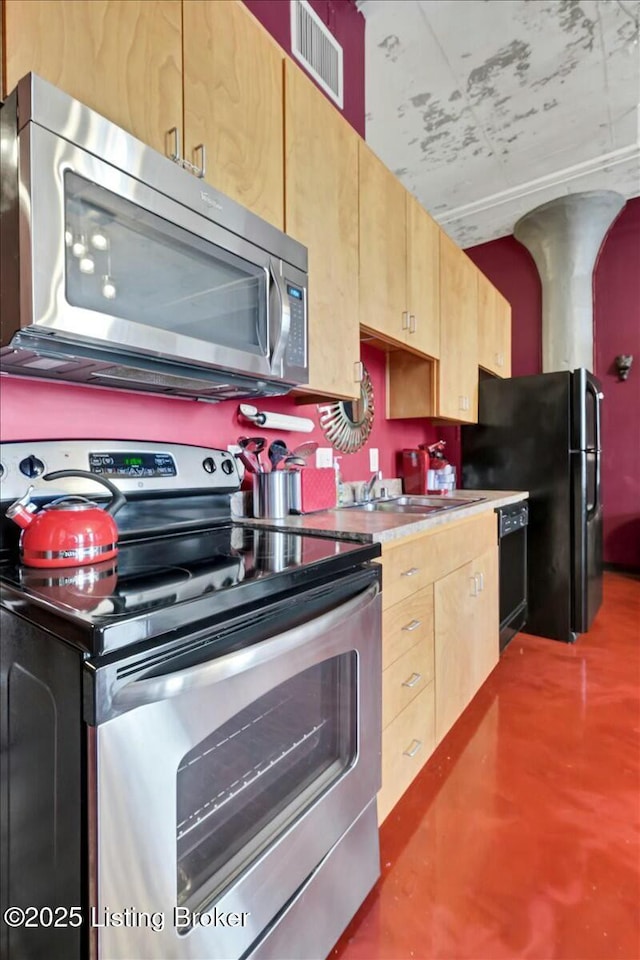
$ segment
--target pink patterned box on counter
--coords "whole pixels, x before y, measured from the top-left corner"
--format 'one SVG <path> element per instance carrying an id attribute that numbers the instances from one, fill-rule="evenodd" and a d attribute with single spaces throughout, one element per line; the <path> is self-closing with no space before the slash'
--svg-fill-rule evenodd
<path id="1" fill-rule="evenodd" d="M 320 468 L 307 467 L 298 472 L 300 480 L 300 490 L 299 503 L 292 504 L 292 512 L 307 513 L 331 508 L 336 506 L 336 489 L 335 472 L 332 467 Z"/>

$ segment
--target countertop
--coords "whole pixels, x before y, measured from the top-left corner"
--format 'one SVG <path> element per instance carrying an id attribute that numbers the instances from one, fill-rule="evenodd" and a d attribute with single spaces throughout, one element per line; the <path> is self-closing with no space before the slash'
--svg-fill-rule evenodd
<path id="1" fill-rule="evenodd" d="M 496 508 L 518 502 L 528 498 L 528 491 L 477 491 L 463 490 L 453 492 L 451 496 L 459 498 L 485 498 L 480 502 L 471 503 L 466 506 L 422 517 L 400 513 L 382 512 L 368 512 L 346 507 L 333 509 L 301 516 L 292 516 L 276 520 L 246 520 L 254 525 L 263 525 L 277 530 L 315 534 L 362 541 L 384 543 L 431 530 L 437 526 L 465 519 Z"/>

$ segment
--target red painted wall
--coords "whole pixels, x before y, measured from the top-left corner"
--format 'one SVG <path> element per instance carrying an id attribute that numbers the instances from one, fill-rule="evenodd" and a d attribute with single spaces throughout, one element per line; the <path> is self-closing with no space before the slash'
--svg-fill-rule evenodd
<path id="1" fill-rule="evenodd" d="M 607 562 L 640 568 L 640 197 L 629 201 L 607 237 L 596 266 L 594 282 L 595 371 L 602 383 L 605 397 L 603 404 L 603 478 L 605 557 Z M 626 382 L 618 381 L 614 360 L 618 354 L 633 354 L 634 365 Z"/>
<path id="2" fill-rule="evenodd" d="M 365 19 L 358 11 L 353 0 L 310 0 L 310 5 L 343 48 L 344 90 L 344 103 L 342 114 L 361 136 L 365 137 Z M 291 55 L 290 0 L 244 0 L 245 4 L 281 46 Z"/>
<path id="3" fill-rule="evenodd" d="M 0 382 L 0 435 L 4 441 L 55 438 L 131 439 L 189 443 L 224 448 L 242 435 L 261 435 L 260 429 L 238 418 L 238 401 L 226 401 L 216 405 L 189 400 L 163 398 L 107 389 L 67 385 L 16 377 L 1 377 Z M 369 447 L 379 448 L 379 464 L 385 477 L 398 476 L 397 450 L 424 442 L 434 442 L 439 436 L 429 421 L 385 421 L 385 354 L 363 344 L 361 353 L 373 382 L 376 416 L 368 445 L 356 454 L 342 456 L 341 469 L 344 480 L 361 480 L 369 475 Z M 291 398 L 282 397 L 254 403 L 261 409 L 312 418 L 317 426 L 312 434 L 283 431 L 267 431 L 263 434 L 270 440 L 281 437 L 291 446 L 309 439 L 317 440 L 322 446 L 329 446 L 317 425 L 318 418 L 315 405 L 296 405 Z"/>
<path id="4" fill-rule="evenodd" d="M 603 443 L 604 549 L 606 562 L 640 568 L 640 197 L 629 201 L 605 240 L 594 275 L 594 319 L 595 373 L 602 380 L 605 397 L 603 408 Z M 511 303 L 513 312 L 512 369 L 514 377 L 541 372 L 541 287 L 536 267 L 528 252 L 511 236 L 471 248 L 465 251 Z M 633 353 L 636 365 L 625 384 L 618 381 L 614 364 L 615 356 L 621 353 Z"/>

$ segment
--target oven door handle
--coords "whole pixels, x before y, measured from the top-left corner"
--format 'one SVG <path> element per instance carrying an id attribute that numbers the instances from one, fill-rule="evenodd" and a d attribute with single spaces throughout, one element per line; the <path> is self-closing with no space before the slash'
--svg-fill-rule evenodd
<path id="1" fill-rule="evenodd" d="M 354 598 L 307 623 L 302 624 L 274 637 L 230 654 L 165 675 L 133 680 L 115 692 L 112 702 L 115 707 L 128 709 L 169 699 L 225 680 L 240 673 L 265 664 L 276 658 L 289 655 L 299 648 L 330 634 L 336 627 L 352 617 L 363 613 L 374 601 L 379 592 L 379 586 L 376 582 Z"/>

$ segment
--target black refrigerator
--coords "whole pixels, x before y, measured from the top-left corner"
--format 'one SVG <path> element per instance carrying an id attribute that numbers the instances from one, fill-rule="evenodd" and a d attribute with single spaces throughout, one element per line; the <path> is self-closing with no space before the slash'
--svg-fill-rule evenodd
<path id="1" fill-rule="evenodd" d="M 591 626 L 602 600 L 601 402 L 603 397 L 598 379 L 584 369 L 501 380 L 487 377 L 479 385 L 479 424 L 462 427 L 462 485 L 469 489 L 529 490 L 528 585 L 529 613 L 526 629 L 529 633 L 570 643 Z"/>

